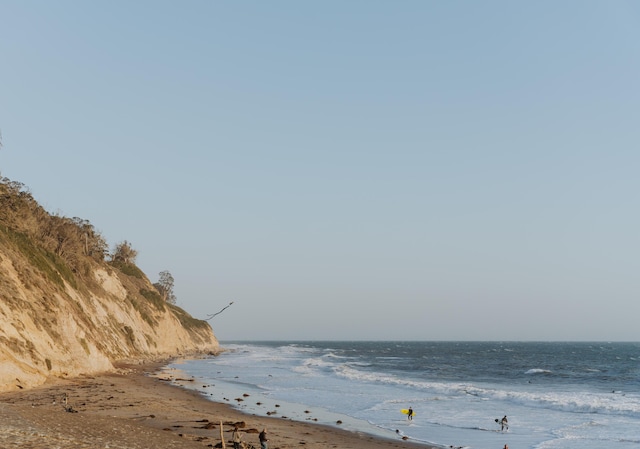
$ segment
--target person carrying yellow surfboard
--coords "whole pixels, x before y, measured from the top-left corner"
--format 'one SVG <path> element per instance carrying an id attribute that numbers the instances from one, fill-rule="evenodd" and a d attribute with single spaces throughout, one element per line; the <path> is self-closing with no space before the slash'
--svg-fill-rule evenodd
<path id="1" fill-rule="evenodd" d="M 408 415 L 408 419 L 411 420 L 412 420 L 415 415 L 415 412 L 410 408 L 408 409 L 400 409 L 401 413 Z"/>

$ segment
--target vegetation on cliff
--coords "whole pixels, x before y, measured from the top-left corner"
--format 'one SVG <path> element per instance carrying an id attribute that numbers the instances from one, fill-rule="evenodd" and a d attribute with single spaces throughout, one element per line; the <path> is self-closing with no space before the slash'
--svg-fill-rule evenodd
<path id="1" fill-rule="evenodd" d="M 25 267 L 24 280 L 27 284 L 33 281 L 32 270 L 38 271 L 45 276 L 47 282 L 62 286 L 63 279 L 75 288 L 80 285 L 94 282 L 93 270 L 97 267 L 107 264 L 128 276 L 146 280 L 146 276 L 135 264 L 137 252 L 128 241 L 118 243 L 110 254 L 107 242 L 101 234 L 89 221 L 76 217 L 71 218 L 49 213 L 38 204 L 24 184 L 0 177 L 0 241 L 11 242 L 15 250 L 26 256 L 30 263 L 30 267 Z M 175 303 L 175 296 L 173 292 L 173 278 L 168 271 L 162 271 L 158 282 L 153 285 L 157 291 L 141 295 L 152 304 L 158 305 L 157 297 L 161 297 L 163 302 Z"/>
<path id="2" fill-rule="evenodd" d="M 108 369 L 113 361 L 126 358 L 175 355 L 188 352 L 216 351 L 219 345 L 207 321 L 195 319 L 174 304 L 173 279 L 168 272 L 162 272 L 160 281 L 154 285 L 135 264 L 136 252 L 127 241 L 115 245 L 111 253 L 105 238 L 86 220 L 50 214 L 39 205 L 24 185 L 6 178 L 0 178 L 0 361 L 4 365 L 0 377 L 0 390 L 42 382 L 48 375 L 64 375 Z"/>

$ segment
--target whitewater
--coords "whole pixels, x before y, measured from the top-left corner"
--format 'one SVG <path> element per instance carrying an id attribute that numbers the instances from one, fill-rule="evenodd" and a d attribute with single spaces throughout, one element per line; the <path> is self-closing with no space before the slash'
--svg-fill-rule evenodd
<path id="1" fill-rule="evenodd" d="M 224 353 L 214 357 L 173 363 L 168 369 L 178 369 L 196 381 L 182 384 L 197 389 L 213 401 L 226 402 L 247 413 L 325 424 L 393 439 L 403 438 L 445 448 L 499 449 L 507 444 L 510 449 L 640 449 L 640 343 L 426 342 L 291 342 L 223 342 Z M 416 412 L 411 421 L 399 411 L 411 407 Z M 501 430 L 497 420 L 508 416 L 508 429 Z"/>

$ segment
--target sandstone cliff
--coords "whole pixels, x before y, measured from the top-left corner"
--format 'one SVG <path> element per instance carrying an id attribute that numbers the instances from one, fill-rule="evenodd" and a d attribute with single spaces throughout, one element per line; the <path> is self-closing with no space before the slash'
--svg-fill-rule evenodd
<path id="1" fill-rule="evenodd" d="M 146 276 L 134 264 L 116 264 L 94 258 L 77 257 L 71 267 L 61 255 L 46 249 L 26 230 L 17 225 L 32 216 L 28 214 L 17 218 L 8 213 L 7 193 L 3 191 L 0 184 L 0 284 L 0 391 L 14 390 L 42 384 L 50 376 L 73 376 L 111 370 L 117 360 L 156 358 L 199 353 L 216 353 L 220 347 L 208 322 L 195 319 L 179 307 L 165 302 Z"/>

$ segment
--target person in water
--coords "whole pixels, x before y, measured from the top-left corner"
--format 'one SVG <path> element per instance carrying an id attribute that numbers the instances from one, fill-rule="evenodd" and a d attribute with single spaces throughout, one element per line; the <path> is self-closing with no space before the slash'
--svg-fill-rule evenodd
<path id="1" fill-rule="evenodd" d="M 412 407 L 409 407 L 408 412 L 408 420 L 412 420 L 413 418 L 413 412 Z"/>
<path id="2" fill-rule="evenodd" d="M 508 422 L 506 414 L 500 421 L 501 427 L 501 431 L 508 430 Z"/>

